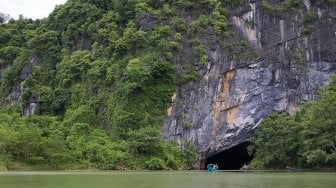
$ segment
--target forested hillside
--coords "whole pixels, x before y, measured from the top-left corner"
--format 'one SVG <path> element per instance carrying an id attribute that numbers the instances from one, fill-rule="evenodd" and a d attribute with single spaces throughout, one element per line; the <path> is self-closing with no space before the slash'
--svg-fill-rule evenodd
<path id="1" fill-rule="evenodd" d="M 136 0 L 128 1 L 109 0 L 89 1 L 71 0 L 60 6 L 46 19 L 34 21 L 28 19 L 12 20 L 7 24 L 2 24 L 0 29 L 1 93 L 1 106 L 11 106 L 9 110 L 4 108 L 1 118 L 1 139 L 2 161 L 10 168 L 12 161 L 31 165 L 38 164 L 51 165 L 56 168 L 64 166 L 86 168 L 115 169 L 129 168 L 133 169 L 142 168 L 156 169 L 171 168 L 191 168 L 194 159 L 193 149 L 186 145 L 186 150 L 181 153 L 177 145 L 172 143 L 164 143 L 161 137 L 161 126 L 176 85 L 197 76 L 193 73 L 176 75 L 174 66 L 171 62 L 174 51 L 180 47 L 181 35 L 193 31 L 186 26 L 187 20 L 181 19 L 177 10 L 207 8 L 217 19 L 209 24 L 208 15 L 202 16 L 199 22 L 195 22 L 194 30 L 214 24 L 218 33 L 225 29 L 226 22 L 217 1 L 140 1 Z M 201 56 L 198 62 L 201 67 L 205 57 Z M 34 113 L 39 116 L 20 117 Z M 203 52 L 201 45 L 197 51 Z M 191 65 L 186 61 L 186 67 Z"/>
<path id="2" fill-rule="evenodd" d="M 228 51 L 226 59 L 231 62 L 243 60 L 259 59 L 261 52 L 254 49 L 250 41 L 239 36 L 229 18 L 250 1 L 242 0 L 69 0 L 63 5 L 57 6 L 48 18 L 37 20 L 25 19 L 13 20 L 0 24 L 0 161 L 0 168 L 19 169 L 30 167 L 53 169 L 190 169 L 195 167 L 197 147 L 195 140 L 180 140 L 168 142 L 162 138 L 162 126 L 166 117 L 170 115 L 174 96 L 186 90 L 184 86 L 192 87 L 202 79 L 220 78 L 217 74 L 207 75 L 212 66 L 209 57 L 213 49 L 224 49 Z M 300 0 L 284 0 L 282 12 L 304 6 Z M 320 0 L 313 3 L 326 7 L 336 7 L 335 0 Z M 188 115 L 178 121 L 184 121 L 184 130 L 190 130 L 193 126 Z M 306 12 L 307 23 L 315 22 L 317 14 Z M 262 7 L 265 11 L 274 12 L 270 4 L 262 0 Z M 312 152 L 303 154 L 309 159 L 318 151 L 314 145 Z M 187 114 L 187 110 L 200 110 L 193 107 L 186 107 L 181 101 L 180 106 L 187 109 L 183 114 Z M 253 25 L 252 20 L 244 20 L 245 24 Z M 298 62 L 304 53 L 299 51 L 298 60 L 293 57 Z M 218 46 L 211 45 L 213 41 L 219 42 Z M 327 149 L 326 152 L 332 151 L 333 156 L 336 151 Z M 325 156 L 325 160 L 330 161 L 329 157 Z"/>

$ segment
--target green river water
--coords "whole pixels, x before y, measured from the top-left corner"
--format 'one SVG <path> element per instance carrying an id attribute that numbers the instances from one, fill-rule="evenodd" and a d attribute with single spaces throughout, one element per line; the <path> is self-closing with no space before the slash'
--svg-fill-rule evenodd
<path id="1" fill-rule="evenodd" d="M 200 172 L 188 172 L 182 171 L 180 172 L 0 172 L 0 188 L 106 188 L 181 188 L 302 188 L 309 188 L 313 187 L 324 188 L 336 188 L 336 173 L 312 173 L 304 172 L 300 173 L 294 172 L 218 172 L 214 173 Z"/>

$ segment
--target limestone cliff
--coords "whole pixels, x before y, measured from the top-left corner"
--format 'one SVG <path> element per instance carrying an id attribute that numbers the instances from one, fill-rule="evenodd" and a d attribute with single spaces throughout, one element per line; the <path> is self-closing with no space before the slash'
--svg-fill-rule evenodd
<path id="1" fill-rule="evenodd" d="M 260 121 L 272 111 L 286 111 L 290 113 L 296 112 L 299 102 L 315 100 L 318 89 L 328 83 L 329 75 L 336 72 L 336 13 L 331 7 L 319 4 L 318 1 L 304 1 L 305 7 L 279 14 L 266 11 L 262 5 L 262 1 L 251 1 L 247 4 L 233 11 L 229 20 L 235 33 L 239 33 L 238 38 L 249 41 L 249 48 L 247 53 L 256 53 L 255 58 L 247 57 L 243 54 L 234 55 L 232 50 L 222 47 L 216 35 L 210 31 L 202 38 L 207 50 L 208 60 L 205 66 L 197 71 L 203 76 L 200 80 L 191 82 L 180 87 L 172 99 L 172 106 L 168 111 L 168 116 L 164 124 L 164 137 L 168 140 L 174 139 L 181 143 L 191 140 L 197 147 L 199 165 L 207 157 L 249 140 L 253 134 Z M 269 1 L 274 6 L 278 5 L 279 1 Z M 175 62 L 179 64 L 179 56 L 175 57 Z M 308 16 L 313 12 L 316 17 Z"/>

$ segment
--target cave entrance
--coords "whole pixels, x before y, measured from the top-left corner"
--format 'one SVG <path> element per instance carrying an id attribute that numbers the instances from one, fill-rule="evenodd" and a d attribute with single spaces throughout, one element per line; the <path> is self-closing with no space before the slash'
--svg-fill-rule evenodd
<path id="1" fill-rule="evenodd" d="M 245 142 L 226 150 L 211 156 L 206 159 L 206 163 L 205 167 L 209 164 L 217 164 L 220 171 L 221 170 L 238 170 L 245 164 L 249 164 L 253 158 L 253 157 L 248 154 L 247 149 L 247 148 L 250 144 L 249 142 Z"/>

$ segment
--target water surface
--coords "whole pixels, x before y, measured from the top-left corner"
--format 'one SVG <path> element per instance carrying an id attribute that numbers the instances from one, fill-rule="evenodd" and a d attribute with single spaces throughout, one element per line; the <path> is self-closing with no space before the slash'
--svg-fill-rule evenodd
<path id="1" fill-rule="evenodd" d="M 181 188 L 271 188 L 296 188 L 300 187 L 311 188 L 315 187 L 332 188 L 336 188 L 336 173 L 314 173 L 280 172 L 219 172 L 215 173 L 199 172 L 185 172 L 180 172 L 4 172 L 0 173 L 0 188 L 106 188 Z"/>

